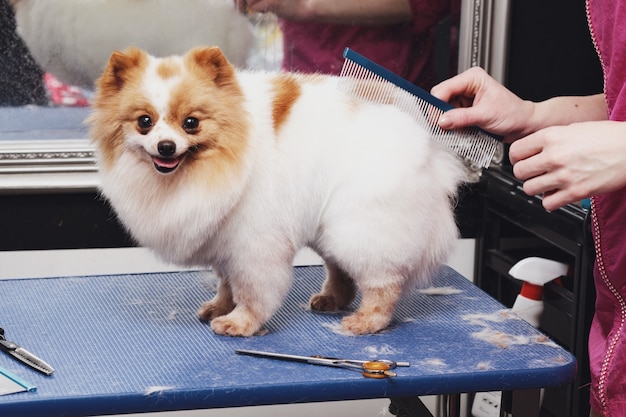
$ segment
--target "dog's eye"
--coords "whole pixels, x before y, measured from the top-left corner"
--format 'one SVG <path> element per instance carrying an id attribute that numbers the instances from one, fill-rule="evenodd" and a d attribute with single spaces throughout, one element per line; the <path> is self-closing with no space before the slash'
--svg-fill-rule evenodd
<path id="1" fill-rule="evenodd" d="M 151 117 L 147 115 L 143 115 L 139 117 L 138 116 L 137 122 L 140 132 L 144 134 L 148 132 L 151 128 L 153 126 L 153 122 Z"/>
<path id="2" fill-rule="evenodd" d="M 197 118 L 193 117 L 187 117 L 184 121 L 182 127 L 186 132 L 191 133 L 195 132 L 198 129 L 199 125 L 199 121 Z"/>

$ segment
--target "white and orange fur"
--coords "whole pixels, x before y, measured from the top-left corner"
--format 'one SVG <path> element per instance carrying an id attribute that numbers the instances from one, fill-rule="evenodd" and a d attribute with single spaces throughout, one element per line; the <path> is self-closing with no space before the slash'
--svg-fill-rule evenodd
<path id="1" fill-rule="evenodd" d="M 310 299 L 312 310 L 333 311 L 347 307 L 361 291 L 361 302 L 356 312 L 342 319 L 342 330 L 356 335 L 377 332 L 389 326 L 396 304 L 404 291 L 417 284 L 425 284 L 450 253 L 458 235 L 453 212 L 453 200 L 466 172 L 463 163 L 451 152 L 443 149 L 409 116 L 394 107 L 361 102 L 338 89 L 339 77 L 235 70 L 217 47 L 196 48 L 185 55 L 157 59 L 135 48 L 113 54 L 98 86 L 89 123 L 99 156 L 102 192 L 136 240 L 173 264 L 211 266 L 221 279 L 216 296 L 199 308 L 199 318 L 210 322 L 214 333 L 236 336 L 254 336 L 280 307 L 292 283 L 292 260 L 301 247 L 309 246 L 325 260 L 327 276 L 320 293 Z"/>

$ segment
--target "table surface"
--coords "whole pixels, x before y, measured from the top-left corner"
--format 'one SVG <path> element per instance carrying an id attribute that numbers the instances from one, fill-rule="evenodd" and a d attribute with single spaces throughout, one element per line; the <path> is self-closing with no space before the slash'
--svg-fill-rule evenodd
<path id="1" fill-rule="evenodd" d="M 49 362 L 56 370 L 53 376 L 45 376 L 0 353 L 0 365 L 37 386 L 37 391 L 0 396 L 0 416 L 84 416 L 206 408 L 442 394 L 479 391 L 524 389 L 560 385 L 572 381 L 577 363 L 570 353 L 559 347 L 449 267 L 443 267 L 433 282 L 433 291 L 416 290 L 406 295 L 399 305 L 390 328 L 378 334 L 365 336 L 342 335 L 338 328 L 343 314 L 313 313 L 307 307 L 308 298 L 322 286 L 323 266 L 296 267 L 294 285 L 283 307 L 265 327 L 266 334 L 249 338 L 234 338 L 214 335 L 207 324 L 197 320 L 195 312 L 201 303 L 213 297 L 216 279 L 209 271 L 103 276 L 0 280 L 0 327 L 4 327 L 8 338 Z M 253 349 L 295 354 L 364 359 L 384 358 L 411 362 L 410 368 L 398 368 L 396 378 L 369 379 L 354 371 L 236 355 L 235 349 Z"/>

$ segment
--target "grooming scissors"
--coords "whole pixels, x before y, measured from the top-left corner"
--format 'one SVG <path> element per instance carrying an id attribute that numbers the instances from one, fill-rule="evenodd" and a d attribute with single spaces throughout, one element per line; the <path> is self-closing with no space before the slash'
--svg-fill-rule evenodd
<path id="1" fill-rule="evenodd" d="M 242 355 L 305 363 L 316 365 L 325 366 L 336 367 L 360 371 L 364 377 L 378 379 L 397 376 L 398 375 L 390 370 L 400 367 L 406 367 L 410 366 L 409 362 L 402 361 L 398 362 L 389 360 L 359 360 L 332 358 L 321 356 L 303 356 L 251 350 L 236 350 L 236 353 Z"/>
<path id="2" fill-rule="evenodd" d="M 51 375 L 55 370 L 46 362 L 15 343 L 7 340 L 4 334 L 4 329 L 0 327 L 0 351 L 3 351 L 9 355 L 34 369 L 46 375 Z"/>

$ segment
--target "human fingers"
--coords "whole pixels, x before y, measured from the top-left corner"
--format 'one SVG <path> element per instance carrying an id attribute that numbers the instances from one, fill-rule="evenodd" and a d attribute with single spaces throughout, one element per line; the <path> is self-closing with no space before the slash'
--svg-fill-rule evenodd
<path id="1" fill-rule="evenodd" d="M 584 195 L 576 195 L 571 194 L 569 188 L 564 190 L 556 190 L 548 192 L 544 192 L 542 196 L 542 206 L 548 211 L 553 211 L 558 209 L 568 204 L 579 202 L 588 196 Z"/>
<path id="2" fill-rule="evenodd" d="M 431 90 L 431 94 L 444 101 L 450 103 L 456 100 L 468 100 L 471 102 L 477 94 L 484 83 L 484 78 L 489 76 L 482 68 L 474 67 L 465 71 L 458 75 L 444 81 L 434 86 Z"/>
<path id="3" fill-rule="evenodd" d="M 518 179 L 524 181 L 523 188 L 528 195 L 536 195 L 550 193 L 555 193 L 556 197 L 552 197 L 548 200 L 563 201 L 571 197 L 572 191 L 581 189 L 572 186 L 572 182 L 575 177 L 572 173 L 573 167 L 577 162 L 569 152 L 568 140 L 563 128 L 558 127 L 545 129 L 520 139 L 513 143 L 509 149 L 509 158 L 513 166 L 513 174 Z"/>
<path id="4" fill-rule="evenodd" d="M 514 142 L 510 145 L 509 152 L 509 159 L 514 168 L 519 163 L 526 160 L 531 157 L 540 153 L 544 147 L 544 137 L 540 130 L 539 132 L 529 135 Z M 525 178 L 519 178 L 521 179 L 525 179 L 529 177 L 528 175 L 524 175 Z M 523 175 L 523 172 L 519 173 Z"/>
<path id="5" fill-rule="evenodd" d="M 555 210 L 569 203 L 579 201 L 587 196 L 583 189 L 577 186 L 573 182 L 573 178 L 568 175 L 568 170 L 557 167 L 549 167 L 545 161 L 544 155 L 541 152 L 532 156 L 517 163 L 513 168 L 514 174 L 518 179 L 523 180 L 522 188 L 526 194 L 531 196 L 538 195 L 542 197 L 542 204 L 545 209 L 549 211 Z"/>
<path id="6" fill-rule="evenodd" d="M 477 107 L 458 108 L 447 111 L 439 118 L 438 123 L 441 128 L 445 130 L 450 130 L 472 126 L 477 126 L 488 130 L 491 125 L 491 116 L 483 111 L 482 107 L 476 106 Z"/>
<path id="7" fill-rule="evenodd" d="M 566 191 L 558 190 L 550 193 L 544 193 L 542 200 L 542 204 L 545 210 L 549 211 L 553 211 L 565 206 L 565 205 L 574 203 L 578 203 L 589 196 L 583 195 L 579 196 L 571 195 Z"/>
<path id="8" fill-rule="evenodd" d="M 524 192 L 528 195 L 540 195 L 542 200 L 543 207 L 548 211 L 552 211 L 571 203 L 576 203 L 591 195 L 584 186 L 582 186 L 571 177 L 567 177 L 564 171 L 557 170 L 553 172 L 549 172 L 531 179 L 524 182 L 523 187 Z"/>
<path id="9" fill-rule="evenodd" d="M 498 100 L 489 103 L 485 102 L 477 104 L 471 107 L 465 108 L 452 109 L 446 112 L 438 119 L 438 126 L 445 130 L 449 130 L 460 129 L 471 126 L 475 126 L 493 134 L 501 136 L 504 143 L 511 143 L 520 137 L 520 129 L 517 125 L 524 125 L 506 114 L 506 110 L 498 110 Z"/>
<path id="10" fill-rule="evenodd" d="M 524 182 L 523 187 L 524 192 L 529 195 L 549 195 L 556 194 L 563 186 L 559 179 L 558 168 L 551 161 L 551 156 L 546 150 L 543 136 L 540 132 L 520 139 L 510 145 L 509 152 L 509 158 L 513 166 L 513 173 L 515 177 Z M 557 199 L 552 196 L 548 201 Z M 561 197 L 561 193 L 558 193 L 558 197 Z"/>
<path id="11" fill-rule="evenodd" d="M 443 114 L 438 123 L 441 128 L 447 130 L 458 129 L 470 126 L 476 126 L 495 134 L 502 136 L 507 143 L 519 138 L 527 127 L 529 116 L 533 110 L 533 104 L 522 100 L 490 76 L 482 69 L 475 67 L 434 87 L 432 91 L 435 96 L 450 103 L 461 104 L 462 108 L 453 109 Z M 471 103 L 471 107 L 463 107 L 464 101 Z"/>
<path id="12" fill-rule="evenodd" d="M 626 173 L 623 169 L 626 164 L 626 144 L 623 138 L 626 133 L 626 124 L 618 122 L 589 122 L 563 126 L 547 128 L 521 139 L 510 147 L 510 157 L 513 164 L 513 174 L 524 182 L 523 189 L 529 195 L 543 195 L 543 205 L 548 210 L 553 210 L 569 203 L 576 202 L 593 195 L 609 192 L 626 186 Z M 599 137 L 603 140 L 593 140 Z"/>

